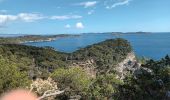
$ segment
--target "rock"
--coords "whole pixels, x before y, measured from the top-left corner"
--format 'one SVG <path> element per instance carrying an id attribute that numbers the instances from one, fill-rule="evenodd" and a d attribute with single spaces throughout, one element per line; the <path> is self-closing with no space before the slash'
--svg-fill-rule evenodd
<path id="1" fill-rule="evenodd" d="M 135 55 L 132 51 L 131 54 L 130 52 L 127 56 L 122 62 L 118 63 L 115 70 L 116 70 L 118 74 L 117 78 L 124 79 L 126 75 L 130 72 L 133 73 L 138 69 L 140 68 L 141 64 L 137 62 Z"/>
<path id="2" fill-rule="evenodd" d="M 58 90 L 57 83 L 55 82 L 50 78 L 49 78 L 46 80 L 41 79 L 37 78 L 36 80 L 32 82 L 31 86 L 32 90 L 38 94 L 38 95 L 42 95 L 45 91 L 50 90 Z"/>
<path id="3" fill-rule="evenodd" d="M 135 76 L 137 76 L 144 73 L 148 73 L 153 74 L 152 70 L 148 68 L 140 67 L 140 68 L 135 70 L 134 73 Z"/>
<path id="4" fill-rule="evenodd" d="M 96 71 L 95 67 L 95 63 L 93 59 L 88 59 L 90 60 L 76 62 L 71 65 L 70 67 L 79 67 L 83 68 L 83 70 L 87 72 L 87 73 L 90 77 L 95 78 L 96 76 L 97 71 Z"/>
<path id="5" fill-rule="evenodd" d="M 164 100 L 170 100 L 170 91 L 167 91 L 166 94 L 166 99 Z"/>

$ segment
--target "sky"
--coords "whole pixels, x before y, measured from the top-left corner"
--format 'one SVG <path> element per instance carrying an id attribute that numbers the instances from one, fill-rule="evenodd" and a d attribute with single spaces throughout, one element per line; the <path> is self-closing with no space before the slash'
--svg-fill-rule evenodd
<path id="1" fill-rule="evenodd" d="M 0 0 L 0 34 L 71 34 L 75 33 L 104 32 L 135 32 L 139 31 L 156 32 L 170 32 L 170 0 Z"/>

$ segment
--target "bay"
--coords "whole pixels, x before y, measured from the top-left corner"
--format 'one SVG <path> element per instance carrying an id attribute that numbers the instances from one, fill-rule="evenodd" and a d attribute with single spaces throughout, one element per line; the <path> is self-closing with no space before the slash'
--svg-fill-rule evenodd
<path id="1" fill-rule="evenodd" d="M 141 57 L 143 56 L 149 58 L 155 59 L 159 59 L 167 55 L 168 54 L 170 54 L 170 33 L 166 33 L 161 32 L 159 33 L 138 34 L 122 34 L 118 36 L 116 35 L 105 33 L 99 34 L 91 33 L 86 34 L 82 34 L 78 37 L 70 37 L 60 38 L 54 41 L 46 42 L 42 42 L 26 43 L 26 45 L 30 45 L 39 47 L 50 46 L 54 48 L 58 51 L 60 51 L 70 53 L 75 51 L 79 49 L 79 48 L 83 48 L 89 45 L 90 45 L 103 41 L 107 39 L 122 38 L 127 39 L 131 44 L 136 55 Z"/>

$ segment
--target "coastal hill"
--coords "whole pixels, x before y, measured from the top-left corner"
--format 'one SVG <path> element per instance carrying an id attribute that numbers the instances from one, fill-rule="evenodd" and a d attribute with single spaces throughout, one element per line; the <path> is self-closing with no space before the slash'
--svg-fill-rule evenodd
<path id="1" fill-rule="evenodd" d="M 119 62 L 126 58 L 127 54 L 131 52 L 132 50 L 130 43 L 126 40 L 122 39 L 112 39 L 104 41 L 103 42 L 88 46 L 85 48 L 83 48 L 72 53 L 67 53 L 56 51 L 50 48 L 43 47 L 25 46 L 27 45 L 17 44 L 2 44 L 0 48 L 1 54 L 3 57 L 9 56 L 8 58 L 10 58 L 10 56 L 14 56 L 18 59 L 18 62 L 26 62 L 21 60 L 23 59 L 21 58 L 25 58 L 29 59 L 33 65 L 34 66 L 40 70 L 50 71 L 55 69 L 59 67 L 66 67 L 71 63 L 76 63 L 80 61 L 85 61 L 91 59 L 92 59 L 95 61 L 96 69 L 101 69 L 98 71 L 106 71 L 109 67 L 113 67 L 114 66 Z"/>
<path id="2" fill-rule="evenodd" d="M 55 40 L 59 38 L 68 37 L 75 37 L 80 35 L 76 35 L 64 34 L 60 34 L 58 35 L 28 35 L 13 37 L 0 37 L 0 44 L 18 44 L 32 42 L 40 42 L 51 41 Z"/>
<path id="3" fill-rule="evenodd" d="M 111 39 L 82 48 L 76 51 L 71 53 L 66 53 L 53 50 L 55 49 L 44 47 L 39 47 L 29 46 L 18 43 L 0 43 L 0 72 L 1 70 L 0 79 L 0 94 L 13 89 L 20 87 L 29 89 L 34 92 L 42 99 L 56 100 L 54 99 L 62 100 L 77 99 L 88 100 L 92 99 L 97 100 L 107 100 L 111 99 L 126 100 L 124 99 L 133 100 L 143 100 L 147 99 L 152 100 L 168 100 L 170 96 L 169 92 L 170 80 L 170 67 L 170 57 L 168 56 L 159 61 L 149 60 L 143 60 L 137 59 L 129 42 L 126 40 L 120 38 L 116 39 Z"/>

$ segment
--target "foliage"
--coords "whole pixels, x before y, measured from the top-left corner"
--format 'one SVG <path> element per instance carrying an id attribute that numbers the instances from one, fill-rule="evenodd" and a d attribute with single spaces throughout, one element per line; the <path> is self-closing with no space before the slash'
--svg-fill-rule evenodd
<path id="1" fill-rule="evenodd" d="M 81 95 L 83 99 L 84 98 L 99 98 L 97 97 L 106 98 L 113 98 L 113 93 L 114 95 L 118 92 L 117 88 L 119 84 L 121 84 L 119 80 L 115 78 L 115 74 L 113 74 L 114 70 L 114 66 L 125 58 L 128 53 L 132 51 L 132 49 L 129 42 L 123 39 L 110 39 L 97 44 L 91 45 L 76 51 L 72 53 L 65 53 L 57 51 L 56 52 L 53 48 L 47 47 L 43 48 L 24 45 L 14 44 L 1 44 L 0 47 L 0 55 L 2 55 L 4 59 L 8 60 L 15 68 L 18 72 L 19 73 L 26 73 L 30 76 L 28 77 L 34 78 L 34 76 L 42 78 L 46 78 L 49 77 L 49 74 L 52 73 L 51 75 L 56 82 L 57 80 L 58 86 L 61 90 L 69 87 L 68 92 L 64 93 L 67 97 L 77 95 Z M 83 61 L 93 59 L 95 68 L 97 71 L 97 78 L 92 80 L 90 76 L 80 67 L 76 68 L 78 67 L 69 68 L 69 65 L 75 62 Z M 6 71 L 2 69 L 1 71 L 5 73 Z M 2 92 L 7 91 L 4 88 Z M 20 76 L 20 78 L 25 76 L 20 75 L 18 77 Z M 109 74 L 103 74 L 107 72 Z M 4 76 L 4 78 L 6 77 L 10 77 L 8 76 Z M 8 87 L 11 87 L 10 83 Z M 13 85 L 12 86 L 12 87 L 16 88 Z M 10 66 L 8 65 L 3 65 L 6 66 Z M 10 72 L 8 73 L 12 73 L 14 72 Z"/>
<path id="2" fill-rule="evenodd" d="M 28 35 L 16 37 L 4 37 L 6 38 L 0 37 L 0 44 L 17 44 L 31 42 L 46 41 L 51 41 L 56 39 L 57 38 L 67 37 L 71 37 L 80 36 L 78 35 L 70 35 L 64 34 L 61 34 L 57 35 Z"/>
<path id="3" fill-rule="evenodd" d="M 36 76 L 42 77 L 47 77 L 49 76 L 45 76 L 50 72 L 57 68 L 62 67 L 60 66 L 65 66 L 67 65 L 65 61 L 66 53 L 63 53 L 52 50 L 54 49 L 41 48 L 30 46 L 21 45 L 13 44 L 2 44 L 4 45 L 0 45 L 0 53 L 4 58 L 8 59 L 12 62 L 16 63 L 17 64 L 16 66 L 20 68 L 20 70 L 29 72 L 29 73 L 31 77 Z"/>
<path id="4" fill-rule="evenodd" d="M 111 74 L 101 75 L 97 76 L 96 80 L 95 78 L 94 81 L 90 88 L 89 89 L 89 97 L 94 99 L 97 100 L 112 99 L 114 99 L 115 96 L 113 95 L 117 95 L 118 91 L 118 86 L 123 83 L 122 81 L 116 78 L 116 74 L 115 76 L 112 72 Z"/>
<path id="5" fill-rule="evenodd" d="M 165 58 L 159 61 L 149 60 L 146 64 L 142 65 L 141 69 L 138 71 L 141 73 L 137 73 L 134 77 L 134 75 L 129 77 L 125 79 L 125 83 L 121 88 L 121 92 L 122 96 L 120 97 L 124 98 L 128 98 L 132 100 L 137 100 L 135 99 L 142 100 L 164 100 L 166 97 L 166 93 L 169 91 L 170 87 L 170 60 L 169 56 L 166 56 Z"/>
<path id="6" fill-rule="evenodd" d="M 31 72 L 31 77 L 35 76 L 42 77 L 48 77 L 49 72 L 53 72 L 56 69 L 61 67 L 65 67 L 69 66 L 72 62 L 76 61 L 82 61 L 90 59 L 94 59 L 96 68 L 96 70 L 97 68 L 99 73 L 114 70 L 114 66 L 119 62 L 125 58 L 128 53 L 132 51 L 132 49 L 129 42 L 123 39 L 111 39 L 100 43 L 92 45 L 69 54 L 67 53 L 60 52 L 50 48 L 42 48 L 30 46 L 13 44 L 4 44 L 0 45 L 0 54 L 4 57 L 18 64 L 17 66 L 21 69 L 19 70 L 27 71 Z"/>
<path id="7" fill-rule="evenodd" d="M 130 100 L 165 100 L 167 91 L 170 91 L 170 58 L 168 55 L 164 58 L 158 61 L 150 60 L 143 58 L 139 58 L 138 61 L 143 63 L 142 64 L 141 68 L 136 70 L 134 74 L 128 74 L 126 78 L 122 80 L 117 79 L 114 69 L 117 64 L 121 61 L 126 58 L 127 54 L 131 52 L 132 48 L 130 44 L 127 40 L 121 39 L 111 39 L 96 44 L 85 47 L 72 53 L 65 53 L 53 50 L 55 49 L 48 47 L 41 48 L 30 46 L 15 44 L 1 44 L 0 47 L 0 93 L 13 89 L 21 87 L 25 87 L 29 85 L 29 81 L 28 76 L 32 78 L 36 76 L 43 78 L 51 76 L 57 83 L 58 88 L 62 90 L 67 89 L 64 95 L 61 95 L 61 98 L 68 98 L 72 96 L 80 95 L 84 100 L 102 100 L 107 99 Z M 80 67 L 70 67 L 73 63 L 87 61 L 93 58 L 95 70 L 97 73 L 96 78 L 91 78 L 87 72 Z M 48 85 L 47 89 L 50 89 L 54 86 Z M 39 93 L 40 96 L 43 92 Z M 45 91 L 43 87 L 43 91 Z"/>
<path id="8" fill-rule="evenodd" d="M 15 63 L 11 63 L 9 60 L 5 59 L 1 56 L 0 57 L 0 73 L 1 71 L 0 76 L 0 93 L 4 93 L 2 92 L 17 88 L 26 88 L 26 86 L 28 86 L 30 82 L 26 73 L 24 72 L 20 72 L 16 66 L 15 67 Z"/>
<path id="9" fill-rule="evenodd" d="M 129 42 L 126 40 L 118 38 L 119 39 L 112 39 L 101 42 L 97 44 L 92 45 L 85 48 L 83 48 L 72 53 L 71 57 L 68 59 L 78 60 L 82 60 L 93 59 L 96 63 L 96 69 L 98 69 L 98 71 L 102 73 L 102 72 L 105 73 L 106 71 L 110 71 L 114 70 L 114 66 L 119 62 L 123 60 L 127 55 L 129 53 L 132 51 L 132 48 Z"/>
<path id="10" fill-rule="evenodd" d="M 88 89 L 91 82 L 91 79 L 90 78 L 84 70 L 80 67 L 73 67 L 71 68 L 66 69 L 62 68 L 58 69 L 54 72 L 51 75 L 52 78 L 57 82 L 58 86 L 60 89 L 64 89 L 69 88 L 68 92 L 69 92 L 68 96 L 75 95 L 75 94 L 79 95 L 83 95 L 82 96 L 87 94 Z"/>
<path id="11" fill-rule="evenodd" d="M 136 56 L 137 62 L 141 63 L 142 64 L 146 64 L 147 61 L 151 59 L 143 56 L 142 57 Z"/>

